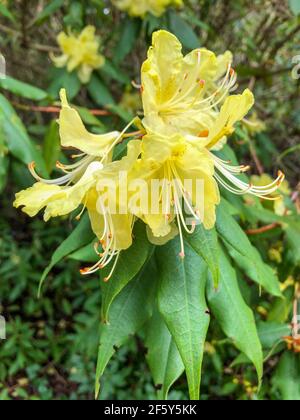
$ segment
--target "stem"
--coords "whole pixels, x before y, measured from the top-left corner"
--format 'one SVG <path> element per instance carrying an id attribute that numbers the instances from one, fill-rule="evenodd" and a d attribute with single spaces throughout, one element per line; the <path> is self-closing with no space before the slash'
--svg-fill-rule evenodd
<path id="1" fill-rule="evenodd" d="M 273 230 L 281 225 L 278 223 L 273 223 L 257 229 L 252 229 L 246 230 L 246 233 L 249 235 L 256 235 L 268 232 L 269 231 Z"/>

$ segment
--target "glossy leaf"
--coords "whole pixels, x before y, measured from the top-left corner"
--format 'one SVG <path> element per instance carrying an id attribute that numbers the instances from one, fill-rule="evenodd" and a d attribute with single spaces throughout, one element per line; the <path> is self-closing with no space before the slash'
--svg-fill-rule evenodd
<path id="1" fill-rule="evenodd" d="M 99 350 L 96 377 L 96 398 L 99 394 L 100 390 L 100 380 L 110 359 L 121 345 L 127 340 L 129 336 L 135 334 L 145 323 L 152 315 L 154 295 L 156 290 L 156 279 L 157 277 L 155 264 L 152 260 L 137 276 L 136 278 L 127 285 L 112 303 L 110 313 L 110 322 L 106 324 L 101 325 Z"/>
<path id="2" fill-rule="evenodd" d="M 263 371 L 263 357 L 261 345 L 258 336 L 257 330 L 253 313 L 244 301 L 239 288 L 235 272 L 230 263 L 223 250 L 220 249 L 220 282 L 218 291 L 214 290 L 212 282 L 208 282 L 207 295 L 209 306 L 211 310 L 225 334 L 230 338 L 239 350 L 246 354 L 248 358 L 252 361 L 256 368 L 258 376 L 259 382 L 261 382 Z"/>
<path id="3" fill-rule="evenodd" d="M 90 82 L 87 87 L 89 93 L 91 97 L 95 102 L 97 104 L 100 106 L 106 106 L 114 104 L 114 100 L 109 90 L 108 89 L 100 79 L 94 74 L 92 77 Z"/>
<path id="4" fill-rule="evenodd" d="M 25 164 L 35 161 L 39 172 L 43 175 L 47 176 L 46 166 L 43 158 L 41 154 L 29 138 L 26 130 L 23 124 L 13 108 L 4 96 L 0 94 L 0 106 L 1 124 L 3 124 L 3 128 L 5 135 L 8 151 L 16 158 Z"/>
<path id="5" fill-rule="evenodd" d="M 59 158 L 61 151 L 60 143 L 59 130 L 57 122 L 54 119 L 50 124 L 46 134 L 43 146 L 43 155 L 47 169 L 48 173 L 50 173 L 54 170 L 56 163 Z"/>
<path id="6" fill-rule="evenodd" d="M 160 313 L 156 310 L 147 325 L 145 344 L 147 348 L 147 356 L 146 356 L 158 394 L 158 399 L 167 399 L 169 391 L 174 382 L 181 376 L 184 371 L 184 366 L 181 357 L 174 340 L 171 335 Z"/>
<path id="7" fill-rule="evenodd" d="M 200 42 L 196 34 L 189 23 L 184 20 L 181 16 L 174 12 L 171 12 L 170 15 L 169 26 L 172 33 L 174 33 L 185 47 L 192 50 L 200 47 Z"/>
<path id="8" fill-rule="evenodd" d="M 195 400 L 199 399 L 201 376 L 201 371 L 205 341 L 210 319 L 205 298 L 205 291 L 207 275 L 207 267 L 204 261 L 194 252 L 190 246 L 186 243 L 186 256 L 184 260 L 179 257 L 180 247 L 180 243 L 178 238 L 160 248 L 157 254 L 159 278 L 159 288 L 158 297 L 159 309 L 177 346 L 184 364 L 187 376 L 190 396 L 191 399 Z"/>
<path id="9" fill-rule="evenodd" d="M 41 101 L 45 99 L 49 96 L 47 92 L 34 86 L 28 84 L 20 81 L 8 76 L 4 78 L 0 78 L 0 86 L 1 88 L 10 92 L 18 96 L 35 101 Z"/>
<path id="10" fill-rule="evenodd" d="M 141 26 L 139 19 L 132 19 L 128 18 L 123 24 L 119 43 L 118 43 L 114 53 L 114 61 L 116 64 L 121 63 L 126 56 L 131 52 L 138 38 L 138 34 L 140 30 Z"/>
<path id="11" fill-rule="evenodd" d="M 208 266 L 212 275 L 215 288 L 218 287 L 219 280 L 220 276 L 219 257 L 218 237 L 215 229 L 207 230 L 202 225 L 198 225 L 195 231 L 192 235 L 186 235 L 186 240 L 196 253 L 204 259 Z"/>
<path id="12" fill-rule="evenodd" d="M 125 286 L 136 276 L 153 252 L 153 246 L 148 242 L 144 224 L 140 222 L 136 224 L 134 231 L 134 238 L 133 245 L 127 250 L 122 252 L 119 258 L 118 263 L 113 275 L 112 281 L 106 283 L 102 282 L 101 286 L 102 290 L 102 310 L 101 308 L 102 319 L 107 322 L 109 318 L 109 310 L 113 301 Z M 109 274 L 111 267 L 109 267 L 101 272 L 101 277 L 104 278 Z"/>
<path id="13" fill-rule="evenodd" d="M 271 294 L 275 296 L 282 296 L 281 293 L 278 279 L 272 269 L 268 265 L 264 263 L 258 251 L 251 244 L 247 236 L 235 220 L 226 210 L 222 204 L 218 207 L 217 214 L 217 221 L 216 225 L 219 233 L 232 258 L 233 258 L 240 268 L 244 270 L 251 279 L 263 287 Z"/>

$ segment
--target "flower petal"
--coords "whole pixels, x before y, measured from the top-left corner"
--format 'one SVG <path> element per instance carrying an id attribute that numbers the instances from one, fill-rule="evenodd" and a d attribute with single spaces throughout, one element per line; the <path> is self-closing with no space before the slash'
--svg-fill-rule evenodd
<path id="1" fill-rule="evenodd" d="M 60 91 L 62 107 L 59 120 L 61 143 L 63 147 L 70 147 L 78 149 L 87 154 L 92 156 L 96 156 L 100 157 L 104 156 L 107 151 L 118 137 L 120 133 L 116 131 L 101 135 L 92 134 L 87 131 L 81 119 L 79 114 L 75 109 L 70 107 L 67 100 L 65 88 Z"/>

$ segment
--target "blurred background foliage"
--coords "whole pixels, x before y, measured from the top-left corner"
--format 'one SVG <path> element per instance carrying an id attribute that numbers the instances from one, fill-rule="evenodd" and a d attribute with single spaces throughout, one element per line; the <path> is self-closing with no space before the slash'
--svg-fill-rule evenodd
<path id="1" fill-rule="evenodd" d="M 248 198 L 248 214 L 239 214 L 242 225 L 264 258 L 279 274 L 285 299 L 274 299 L 265 294 L 260 297 L 256 289 L 241 273 L 239 281 L 245 300 L 254 311 L 265 355 L 265 377 L 259 399 L 300 399 L 300 343 L 283 338 L 291 335 L 291 319 L 298 311 L 297 303 L 300 297 L 300 222 L 288 226 L 283 230 L 278 217 L 300 213 L 299 185 L 300 83 L 300 0 L 185 0 L 182 10 L 168 9 L 162 17 L 146 15 L 144 19 L 131 18 L 104 0 L 1 0 L 0 5 L 0 51 L 6 60 L 8 78 L 0 80 L 0 311 L 7 319 L 7 340 L 0 342 L 0 400 L 19 399 L 93 399 L 96 357 L 99 338 L 99 312 L 101 297 L 98 277 L 83 279 L 78 272 L 80 266 L 76 259 L 68 258 L 58 264 L 50 275 L 42 299 L 36 299 L 40 275 L 51 258 L 53 251 L 72 232 L 73 220 L 52 221 L 45 225 L 40 219 L 32 221 L 12 208 L 13 193 L 32 184 L 25 164 L 35 160 L 41 173 L 49 175 L 54 171 L 57 159 L 65 159 L 61 154 L 56 123 L 59 87 L 65 86 L 78 108 L 82 117 L 94 132 L 103 132 L 110 128 L 118 128 L 141 108 L 140 99 L 130 81 L 139 82 L 139 71 L 154 30 L 161 28 L 169 29 L 178 36 L 186 49 L 205 46 L 217 53 L 232 50 L 241 88 L 249 86 L 256 94 L 256 107 L 250 125 L 241 125 L 230 142 L 239 159 L 251 164 L 257 181 L 267 173 L 274 175 L 279 168 L 285 171 L 288 182 L 281 191 L 282 199 L 276 207 L 268 205 L 256 212 Z M 255 373 L 214 322 L 206 346 L 202 384 L 202 399 L 256 399 Z M 101 399 L 155 399 L 156 391 L 144 357 L 147 351 L 137 335 L 128 345 L 117 351 L 103 378 Z M 68 28 L 78 32 L 89 24 L 94 25 L 102 40 L 102 52 L 106 58 L 105 66 L 94 72 L 89 84 L 82 86 L 76 73 L 54 68 L 48 53 L 60 54 L 56 39 L 59 32 Z M 188 399 L 186 380 L 182 378 L 176 384 L 169 398 Z"/>

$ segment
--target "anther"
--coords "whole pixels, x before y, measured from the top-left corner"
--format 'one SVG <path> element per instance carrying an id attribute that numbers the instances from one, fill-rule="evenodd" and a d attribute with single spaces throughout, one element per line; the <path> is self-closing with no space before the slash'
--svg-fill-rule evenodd
<path id="1" fill-rule="evenodd" d="M 198 137 L 203 138 L 208 137 L 209 135 L 209 130 L 205 130 L 201 131 L 198 135 Z"/>

